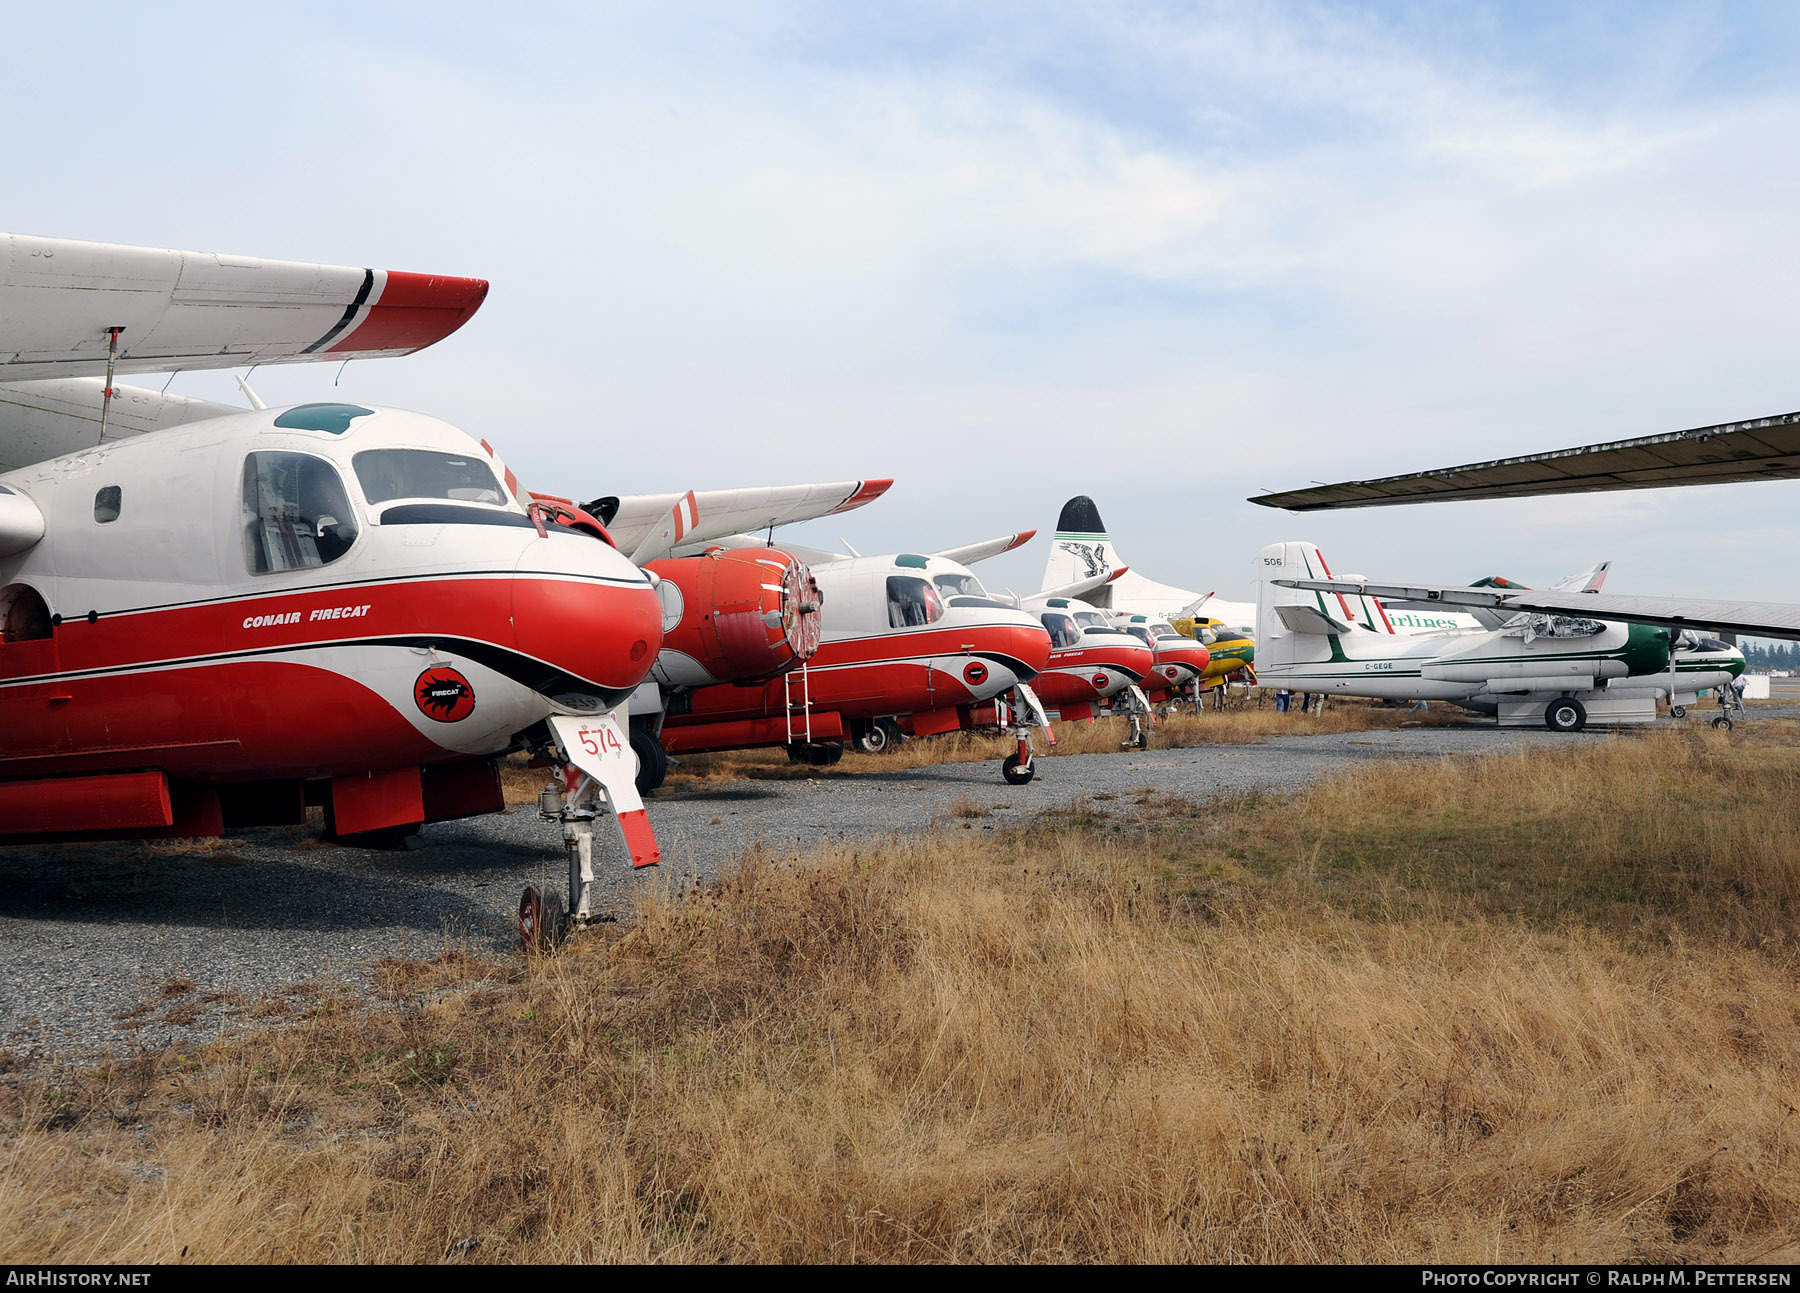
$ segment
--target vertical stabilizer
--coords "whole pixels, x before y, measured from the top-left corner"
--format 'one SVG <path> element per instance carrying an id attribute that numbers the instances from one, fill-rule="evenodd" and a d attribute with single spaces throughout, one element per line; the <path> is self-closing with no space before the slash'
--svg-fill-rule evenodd
<path id="1" fill-rule="evenodd" d="M 1257 616 L 1255 637 L 1258 674 L 1272 682 L 1283 665 L 1330 661 L 1335 640 L 1326 634 L 1291 630 L 1277 613 L 1280 606 L 1305 607 L 1347 624 L 1358 618 L 1339 596 L 1276 586 L 1275 579 L 1323 579 L 1331 577 L 1319 548 L 1308 542 L 1292 541 L 1263 547 L 1256 560 Z"/>
<path id="2" fill-rule="evenodd" d="M 1107 574 L 1122 565 L 1114 552 L 1097 508 L 1092 499 L 1084 495 L 1071 498 L 1063 506 L 1051 544 L 1041 590 L 1056 589 Z M 1102 586 L 1083 597 L 1096 606 L 1110 609 L 1113 593 L 1109 586 Z"/>

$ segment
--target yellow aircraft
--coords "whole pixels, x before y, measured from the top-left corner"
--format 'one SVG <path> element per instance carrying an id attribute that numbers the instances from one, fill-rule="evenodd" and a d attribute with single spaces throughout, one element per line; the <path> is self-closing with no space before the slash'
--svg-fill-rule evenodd
<path id="1" fill-rule="evenodd" d="M 1253 684 L 1256 680 L 1254 668 L 1254 642 L 1249 629 L 1230 626 L 1218 619 L 1198 615 L 1176 618 L 1170 622 L 1177 632 L 1196 639 L 1206 645 L 1211 658 L 1199 681 L 1200 690 L 1213 690 L 1224 686 L 1236 677 Z"/>

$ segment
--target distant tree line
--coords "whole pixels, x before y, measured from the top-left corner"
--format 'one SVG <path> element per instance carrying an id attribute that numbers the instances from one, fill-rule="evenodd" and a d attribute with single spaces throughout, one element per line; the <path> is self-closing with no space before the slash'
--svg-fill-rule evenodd
<path id="1" fill-rule="evenodd" d="M 1739 645 L 1745 656 L 1748 670 L 1754 672 L 1765 672 L 1781 670 L 1800 672 L 1800 643 L 1788 641 L 1753 639 L 1743 639 Z"/>

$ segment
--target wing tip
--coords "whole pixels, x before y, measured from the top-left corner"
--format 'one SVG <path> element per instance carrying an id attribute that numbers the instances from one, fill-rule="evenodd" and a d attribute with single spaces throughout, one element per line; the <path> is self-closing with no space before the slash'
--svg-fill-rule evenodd
<path id="1" fill-rule="evenodd" d="M 492 285 L 483 279 L 388 270 L 380 296 L 373 302 L 366 317 L 327 351 L 334 354 L 410 353 L 428 347 L 458 331 L 481 308 Z"/>
<path id="2" fill-rule="evenodd" d="M 894 482 L 892 478 L 870 479 L 859 482 L 858 487 L 846 500 L 823 515 L 833 515 L 860 507 L 880 497 L 890 489 Z"/>

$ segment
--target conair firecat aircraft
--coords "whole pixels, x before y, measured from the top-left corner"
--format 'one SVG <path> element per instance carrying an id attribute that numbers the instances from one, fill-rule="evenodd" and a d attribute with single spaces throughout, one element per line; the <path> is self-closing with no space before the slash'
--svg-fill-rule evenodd
<path id="1" fill-rule="evenodd" d="M 1524 597 L 1550 609 L 1513 608 L 1501 627 L 1406 638 L 1380 631 L 1382 595 L 1429 601 L 1428 589 L 1333 578 L 1319 550 L 1310 543 L 1291 542 L 1267 546 L 1259 555 L 1258 671 L 1262 685 L 1335 694 L 1411 699 L 1441 699 L 1495 713 L 1504 726 L 1541 721 L 1556 731 L 1578 731 L 1592 718 L 1611 723 L 1651 722 L 1657 700 L 1671 685 L 1671 641 L 1668 632 L 1642 625 L 1603 622 L 1580 613 L 1611 599 L 1589 592 L 1532 593 L 1493 589 L 1462 589 L 1462 606 L 1505 607 L 1509 598 Z"/>
<path id="2" fill-rule="evenodd" d="M 1034 776 L 1030 730 L 1049 721 L 1029 684 L 1050 661 L 1049 635 L 1034 617 L 991 596 L 957 555 L 1018 545 L 1030 537 L 1029 532 L 938 554 L 846 555 L 790 546 L 787 550 L 809 562 L 826 608 L 819 651 L 804 666 L 757 686 L 719 685 L 693 688 L 682 706 L 670 705 L 661 732 L 670 753 L 780 745 L 829 760 L 847 738 L 867 749 L 885 748 L 901 719 L 919 736 L 971 727 L 973 707 L 1009 694 L 1019 746 L 1001 769 L 1009 783 L 1022 784 Z M 766 551 L 747 545 L 736 551 Z"/>
<path id="3" fill-rule="evenodd" d="M 589 913 L 594 819 L 617 815 L 634 865 L 655 863 L 660 854 L 632 782 L 632 758 L 615 710 L 643 680 L 657 657 L 664 615 L 651 580 L 599 533 L 551 523 L 481 442 L 432 417 L 344 402 L 244 412 L 115 385 L 116 373 L 409 353 L 454 332 L 480 305 L 488 284 L 473 280 L 0 235 L 0 455 L 0 668 L 0 841 L 217 835 L 230 827 L 302 821 L 307 803 L 323 805 L 332 832 L 356 838 L 504 807 L 492 755 L 530 747 L 562 769 L 539 806 L 563 825 L 574 914 Z M 520 924 L 529 939 L 557 914 L 528 889 Z"/>

